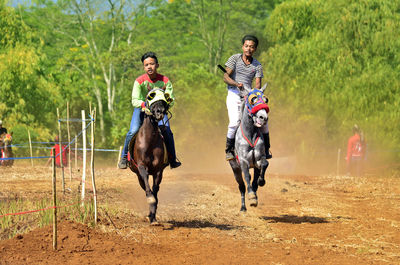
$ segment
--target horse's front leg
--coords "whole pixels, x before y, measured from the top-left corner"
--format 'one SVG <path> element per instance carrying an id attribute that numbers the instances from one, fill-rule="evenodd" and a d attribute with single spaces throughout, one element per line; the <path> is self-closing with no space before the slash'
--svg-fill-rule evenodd
<path id="1" fill-rule="evenodd" d="M 241 207 L 240 211 L 244 212 L 247 211 L 245 204 L 245 192 L 246 188 L 244 183 L 242 175 L 242 171 L 237 161 L 237 160 L 234 159 L 229 161 L 231 167 L 234 173 L 235 178 L 238 184 L 238 187 L 241 194 Z"/>
<path id="2" fill-rule="evenodd" d="M 258 188 L 259 184 L 258 186 L 258 182 L 260 174 L 260 169 L 256 168 L 254 168 L 254 174 L 252 182 L 252 187 L 254 192 L 257 192 Z"/>
<path id="3" fill-rule="evenodd" d="M 258 185 L 262 187 L 263 186 L 265 185 L 265 177 L 266 169 L 268 168 L 269 164 L 268 160 L 266 160 L 265 158 L 261 160 L 261 171 L 257 181 Z"/>
<path id="4" fill-rule="evenodd" d="M 143 165 L 139 165 L 138 168 L 139 173 L 144 183 L 146 196 L 147 202 L 149 204 L 155 203 L 155 201 L 156 201 L 150 188 L 148 179 L 149 175 L 147 170 Z"/>
<path id="5" fill-rule="evenodd" d="M 241 168 L 243 172 L 247 186 L 248 197 L 250 204 L 250 206 L 252 206 L 256 207 L 258 204 L 256 192 L 254 191 L 250 182 L 251 180 L 250 170 L 249 165 L 245 162 L 241 161 Z"/>
<path id="6" fill-rule="evenodd" d="M 150 203 L 149 209 L 150 207 L 149 217 L 150 223 L 153 225 L 157 225 L 158 223 L 156 219 L 156 213 L 158 205 L 158 193 L 160 186 L 161 180 L 162 182 L 162 176 L 163 172 L 162 170 L 158 172 L 153 177 L 153 194 L 155 198 L 155 202 L 151 204 Z"/>

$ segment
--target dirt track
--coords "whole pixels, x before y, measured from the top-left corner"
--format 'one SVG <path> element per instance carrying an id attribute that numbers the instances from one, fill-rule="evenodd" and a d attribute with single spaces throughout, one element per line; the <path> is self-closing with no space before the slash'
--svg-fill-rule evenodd
<path id="1" fill-rule="evenodd" d="M 110 219 L 100 208 L 100 225 L 95 229 L 65 220 L 59 225 L 58 251 L 52 251 L 52 227 L 45 227 L 11 239 L 0 241 L 0 264 L 234 264 L 400 264 L 400 180 L 396 178 L 384 178 L 372 177 L 356 178 L 344 176 L 321 176 L 317 177 L 268 175 L 266 186 L 259 190 L 259 207 L 249 208 L 246 214 L 239 213 L 240 196 L 232 174 L 227 173 L 213 174 L 186 173 L 183 168 L 173 171 L 167 170 L 161 185 L 158 219 L 162 226 L 149 226 L 144 216 L 148 213 L 143 191 L 139 187 L 136 177 L 130 172 L 107 167 L 96 171 L 100 205 L 116 206 L 117 214 Z M 9 193 L 24 195 L 28 186 L 32 194 L 51 190 L 50 169 L 26 170 L 17 166 L 12 169 L 0 169 L 0 196 L 4 197 Z M 78 183 L 76 179 L 70 184 L 74 190 Z"/>

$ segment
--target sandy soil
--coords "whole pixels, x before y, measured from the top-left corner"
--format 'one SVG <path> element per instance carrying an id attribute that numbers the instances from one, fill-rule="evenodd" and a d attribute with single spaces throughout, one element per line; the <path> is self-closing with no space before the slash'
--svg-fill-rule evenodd
<path id="1" fill-rule="evenodd" d="M 94 228 L 67 220 L 60 220 L 58 234 L 58 250 L 52 250 L 52 227 L 38 228 L 10 239 L 0 241 L 0 264 L 344 264 L 400 264 L 400 178 L 371 176 L 359 178 L 344 176 L 305 176 L 268 174 L 266 186 L 258 190 L 259 204 L 256 208 L 248 206 L 247 213 L 240 213 L 240 195 L 232 174 L 223 170 L 213 173 L 192 172 L 184 168 L 171 171 L 167 169 L 161 186 L 158 213 L 159 226 L 150 226 L 145 218 L 148 210 L 143 192 L 140 188 L 135 175 L 129 171 L 118 170 L 113 167 L 104 167 L 96 170 L 96 180 L 99 202 L 99 225 Z M 34 198 L 42 194 L 51 196 L 51 171 L 47 168 L 38 167 L 26 169 L 17 165 L 11 169 L 0 169 L 0 202 L 9 196 L 22 196 Z M 66 173 L 68 187 L 75 192 L 79 184 L 78 178 L 70 182 Z M 106 208 L 116 210 L 113 214 L 107 212 Z M 58 181 L 59 191 L 62 184 Z M 88 179 L 87 188 L 91 185 Z"/>

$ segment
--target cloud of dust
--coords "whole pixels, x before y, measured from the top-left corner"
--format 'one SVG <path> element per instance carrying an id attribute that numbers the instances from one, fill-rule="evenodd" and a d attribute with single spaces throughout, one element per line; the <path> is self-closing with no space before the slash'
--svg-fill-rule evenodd
<path id="1" fill-rule="evenodd" d="M 232 173 L 231 169 L 229 165 L 225 159 L 225 150 L 226 136 L 223 134 L 219 135 L 215 135 L 213 139 L 207 137 L 199 138 L 197 135 L 192 138 L 196 140 L 191 143 L 192 144 L 187 144 L 178 149 L 177 152 L 178 157 L 183 164 L 182 168 L 188 173 L 199 174 L 215 173 L 219 174 Z M 178 129 L 175 131 L 179 131 L 179 127 Z"/>
<path id="2" fill-rule="evenodd" d="M 280 119 L 275 119 L 271 117 L 269 126 L 270 130 L 271 150 L 273 157 L 269 162 L 267 173 L 280 174 L 293 174 L 310 175 L 335 173 L 337 171 L 338 147 L 331 147 L 327 150 L 323 148 L 325 144 L 320 130 L 310 128 L 306 129 L 302 128 L 294 128 L 290 122 L 291 118 L 286 118 L 286 124 Z M 199 127 L 197 132 L 192 132 L 190 136 L 181 134 L 181 132 L 187 132 L 184 128 L 174 127 L 174 132 L 176 136 L 178 158 L 183 163 L 182 170 L 189 173 L 212 173 L 221 174 L 232 173 L 231 169 L 225 158 L 226 128 L 220 128 L 211 136 L 204 133 Z M 339 162 L 340 171 L 344 171 L 345 160 L 344 162 L 345 150 L 342 149 Z M 188 138 L 191 140 L 181 144 Z"/>

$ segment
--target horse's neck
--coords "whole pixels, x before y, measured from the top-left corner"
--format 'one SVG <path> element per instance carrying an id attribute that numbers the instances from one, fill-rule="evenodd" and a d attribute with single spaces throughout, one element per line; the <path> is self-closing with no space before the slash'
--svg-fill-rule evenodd
<path id="1" fill-rule="evenodd" d="M 242 111 L 241 128 L 242 126 L 243 133 L 244 133 L 246 137 L 251 138 L 255 135 L 258 134 L 258 128 L 254 126 L 253 121 L 247 109 L 245 107 Z"/>
<path id="2" fill-rule="evenodd" d="M 147 116 L 144 118 L 143 125 L 142 123 L 143 130 L 147 132 L 147 137 L 151 137 L 152 134 L 160 132 L 158 130 L 158 126 L 157 122 L 153 121 L 151 117 Z"/>

